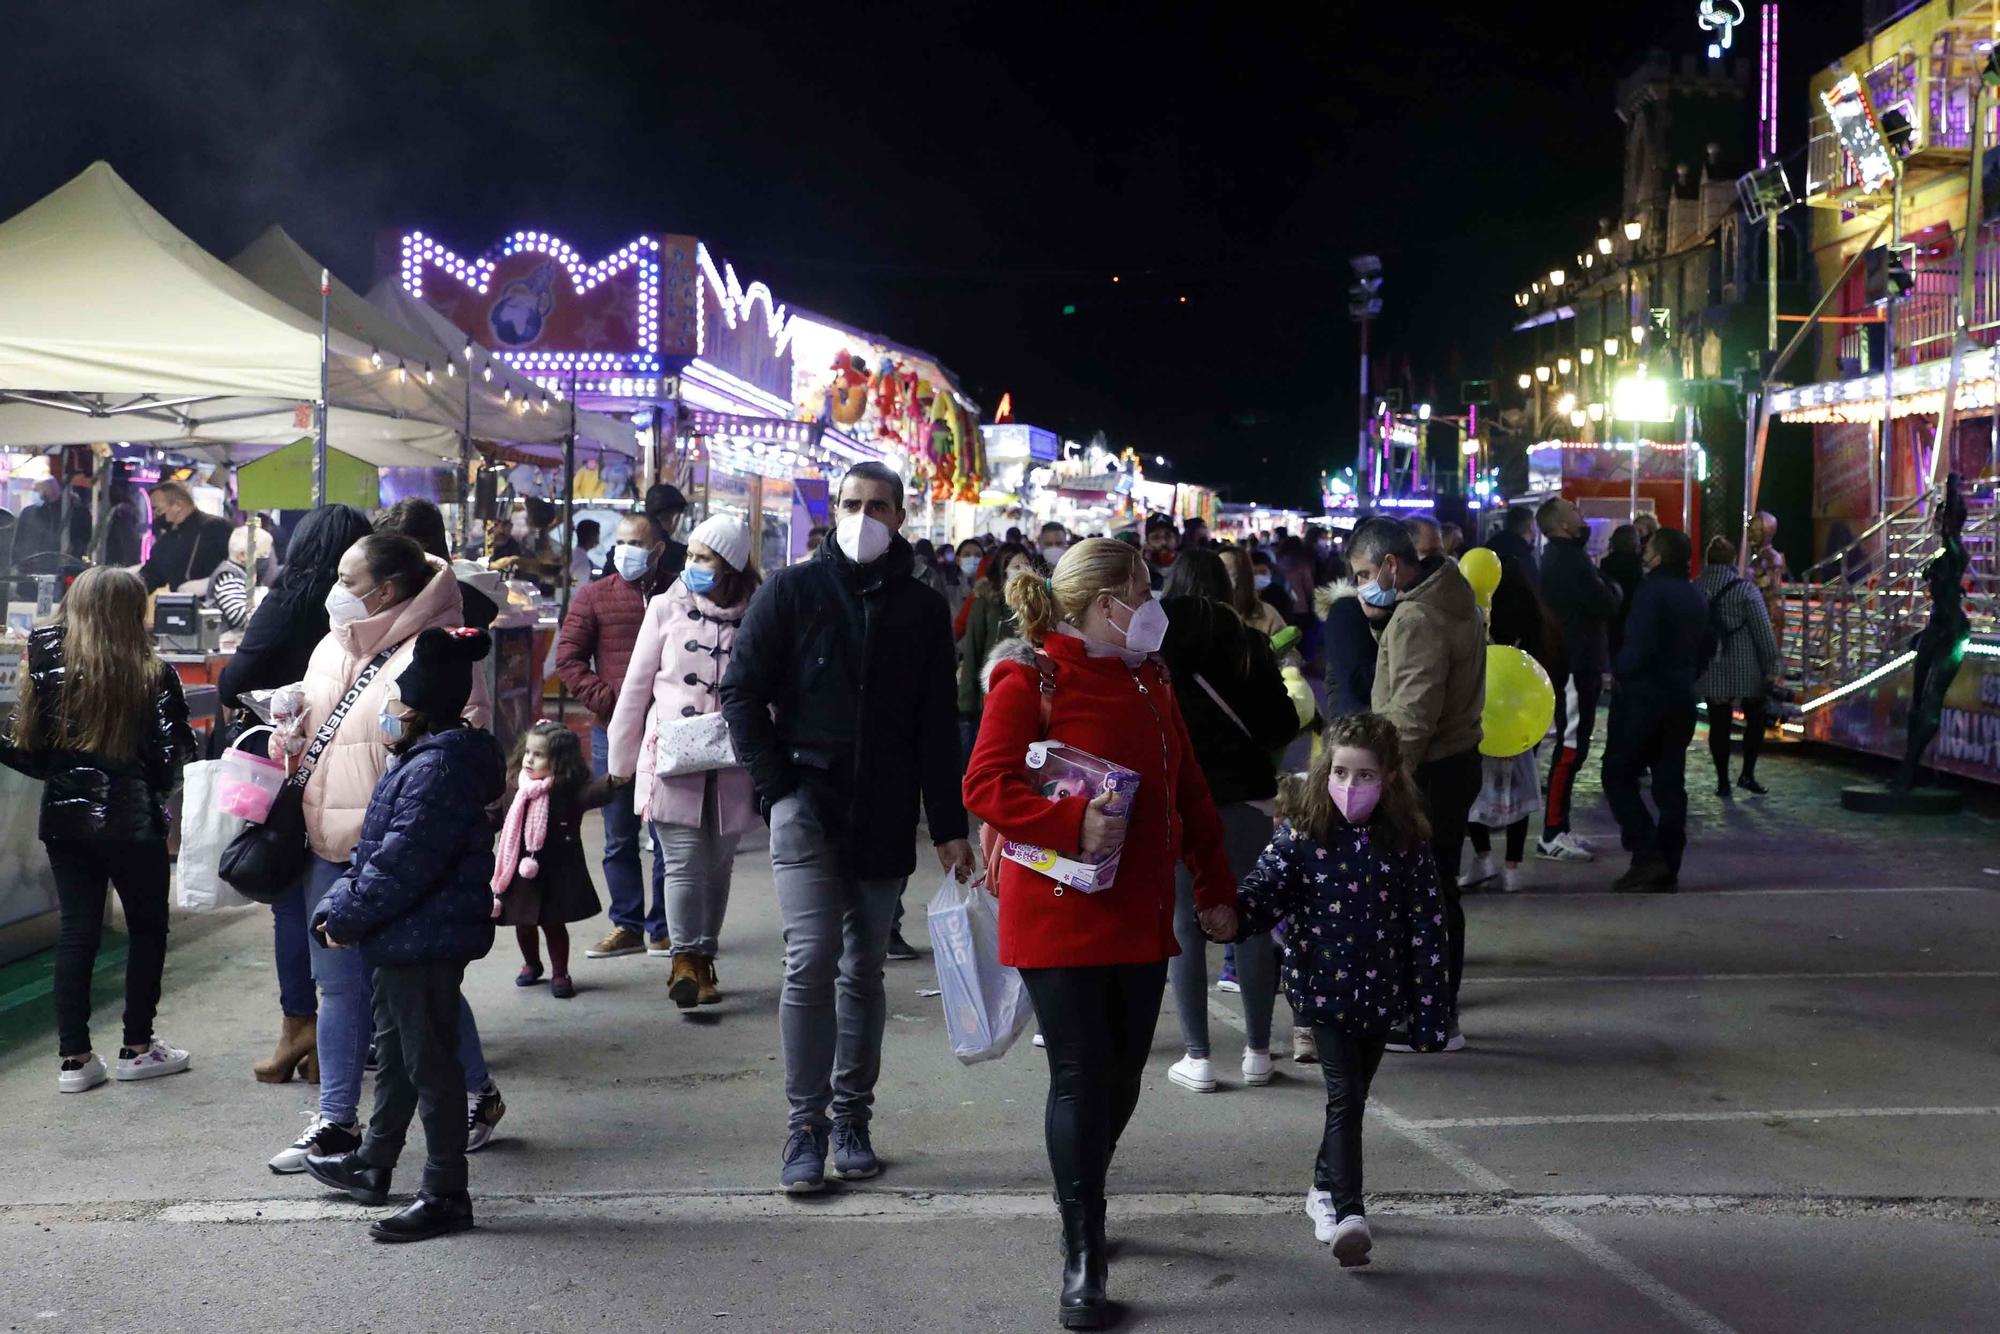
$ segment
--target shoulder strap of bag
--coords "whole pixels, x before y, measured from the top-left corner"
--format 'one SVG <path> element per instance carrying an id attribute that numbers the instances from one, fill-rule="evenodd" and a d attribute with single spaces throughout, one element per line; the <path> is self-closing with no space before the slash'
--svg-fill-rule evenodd
<path id="1" fill-rule="evenodd" d="M 1255 740 L 1248 727 L 1212 684 L 1201 673 L 1197 672 L 1192 674 L 1195 681 L 1230 721 L 1249 739 Z"/>
<path id="2" fill-rule="evenodd" d="M 305 786 L 321 754 L 337 733 L 346 715 L 380 670 L 402 645 L 396 643 L 379 652 L 365 667 L 316 733 L 289 782 L 300 789 Z"/>
<path id="3" fill-rule="evenodd" d="M 1053 700 L 1056 689 L 1056 669 L 1053 657 L 1037 647 L 1034 651 L 1035 663 L 1039 678 L 1040 739 L 1047 739 L 1052 717 Z"/>

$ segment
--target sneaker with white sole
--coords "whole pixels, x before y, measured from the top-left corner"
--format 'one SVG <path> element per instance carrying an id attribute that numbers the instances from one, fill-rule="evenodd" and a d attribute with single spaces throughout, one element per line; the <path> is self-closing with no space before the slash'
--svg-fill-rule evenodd
<path id="1" fill-rule="evenodd" d="M 1494 878 L 1498 869 L 1494 854 L 1490 853 L 1474 854 L 1466 871 L 1459 876 L 1458 883 L 1461 888 L 1469 888 L 1485 882 Z"/>
<path id="2" fill-rule="evenodd" d="M 1217 1086 L 1212 1061 L 1208 1058 L 1198 1058 L 1190 1055 L 1184 1057 L 1170 1068 L 1168 1075 L 1170 1081 L 1191 1091 L 1202 1093 L 1213 1092 Z"/>
<path id="3" fill-rule="evenodd" d="M 1294 1026 L 1292 1036 L 1292 1060 L 1296 1063 L 1317 1063 L 1319 1059 L 1315 1033 L 1310 1027 Z"/>
<path id="4" fill-rule="evenodd" d="M 1037 1048 L 1046 1048 L 1046 1042 L 1043 1034 L 1037 1031 L 1033 1036 L 1032 1041 L 1032 1045 Z"/>
<path id="5" fill-rule="evenodd" d="M 59 1093 L 79 1093 L 95 1087 L 107 1081 L 109 1074 L 102 1058 L 93 1053 L 81 1058 L 69 1058 L 77 1061 L 74 1068 L 67 1059 L 62 1064 L 59 1074 Z"/>
<path id="6" fill-rule="evenodd" d="M 268 1167 L 274 1174 L 295 1174 L 304 1172 L 307 1155 L 330 1156 L 353 1152 L 361 1146 L 361 1127 L 358 1123 L 343 1125 L 308 1111 L 308 1125 L 299 1138 L 269 1161 Z"/>
<path id="7" fill-rule="evenodd" d="M 1256 1087 L 1265 1086 L 1271 1084 L 1273 1064 L 1269 1051 L 1259 1051 L 1246 1047 L 1242 1059 L 1242 1075 L 1246 1085 Z"/>
<path id="8" fill-rule="evenodd" d="M 1335 1235 L 1337 1224 L 1331 1199 L 1330 1192 L 1314 1188 L 1307 1192 L 1304 1211 L 1313 1222 L 1315 1239 L 1321 1243 L 1331 1243 Z"/>
<path id="9" fill-rule="evenodd" d="M 1502 893 L 1511 894 L 1520 892 L 1522 886 L 1520 869 L 1516 867 L 1503 867 L 1500 876 L 1499 887 Z"/>
<path id="10" fill-rule="evenodd" d="M 505 1114 L 506 1106 L 496 1086 L 490 1080 L 482 1091 L 467 1095 L 468 1130 L 466 1153 L 476 1152 L 490 1141 L 499 1122 Z"/>
<path id="11" fill-rule="evenodd" d="M 1594 853 L 1567 833 L 1560 833 L 1553 838 L 1538 838 L 1537 843 L 1537 855 L 1540 859 L 1570 863 L 1587 863 L 1594 860 Z"/>
<path id="12" fill-rule="evenodd" d="M 1369 1265 L 1372 1246 L 1372 1236 L 1366 1215 L 1354 1214 L 1339 1221 L 1335 1228 L 1332 1243 L 1333 1254 L 1343 1268 Z"/>
<path id="13" fill-rule="evenodd" d="M 135 1081 L 155 1078 L 182 1072 L 190 1067 L 191 1058 L 187 1051 L 175 1048 L 156 1037 L 145 1050 L 131 1055 L 126 1054 L 127 1049 L 121 1048 L 112 1077 L 120 1081 Z"/>

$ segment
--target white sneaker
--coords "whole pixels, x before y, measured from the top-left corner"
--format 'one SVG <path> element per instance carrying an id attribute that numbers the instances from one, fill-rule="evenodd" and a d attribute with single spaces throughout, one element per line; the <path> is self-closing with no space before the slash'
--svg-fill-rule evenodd
<path id="1" fill-rule="evenodd" d="M 1315 1239 L 1321 1243 L 1332 1243 L 1336 1234 L 1337 1224 L 1329 1192 L 1312 1187 L 1306 1195 L 1305 1213 L 1313 1221 Z"/>
<path id="2" fill-rule="evenodd" d="M 1268 1051 L 1259 1051 L 1246 1047 L 1242 1059 L 1242 1073 L 1245 1085 L 1259 1087 L 1269 1085 L 1272 1079 L 1273 1061 Z"/>
<path id="3" fill-rule="evenodd" d="M 1518 867 L 1503 867 L 1500 876 L 1500 891 L 1507 894 L 1519 893 L 1521 887 L 1520 871 Z"/>
<path id="4" fill-rule="evenodd" d="M 77 1070 L 61 1069 L 59 1073 L 59 1093 L 80 1093 L 106 1082 L 109 1076 L 102 1058 L 92 1053 Z"/>
<path id="5" fill-rule="evenodd" d="M 1594 860 L 1594 853 L 1566 833 L 1562 833 L 1551 839 L 1541 838 L 1537 840 L 1537 856 L 1542 859 L 1570 863 L 1586 863 Z"/>
<path id="6" fill-rule="evenodd" d="M 1461 888 L 1468 888 L 1494 878 L 1497 871 L 1497 863 L 1492 853 L 1474 855 L 1467 870 L 1459 876 L 1458 883 Z"/>
<path id="7" fill-rule="evenodd" d="M 359 1123 L 343 1125 L 313 1113 L 308 1113 L 308 1125 L 300 1137 L 268 1162 L 269 1170 L 277 1174 L 295 1174 L 305 1172 L 304 1161 L 308 1154 L 328 1156 L 355 1151 L 361 1144 L 361 1127 Z"/>
<path id="8" fill-rule="evenodd" d="M 1211 1059 L 1185 1056 L 1171 1067 L 1168 1074 L 1170 1081 L 1195 1092 L 1204 1093 L 1213 1092 L 1217 1086 Z"/>
<path id="9" fill-rule="evenodd" d="M 181 1072 L 190 1068 L 190 1054 L 184 1050 L 177 1049 L 156 1038 L 145 1051 L 135 1056 L 119 1055 L 113 1078 L 122 1081 L 133 1081 L 154 1078 Z"/>
<path id="10" fill-rule="evenodd" d="M 1037 1048 L 1047 1048 L 1043 1034 L 1038 1031 L 1034 1035 L 1032 1041 L 1032 1045 Z"/>
<path id="11" fill-rule="evenodd" d="M 1365 1215 L 1355 1214 L 1339 1221 L 1335 1229 L 1332 1241 L 1333 1254 L 1342 1267 L 1364 1266 L 1370 1263 L 1369 1254 L 1372 1249 L 1372 1235 Z"/>

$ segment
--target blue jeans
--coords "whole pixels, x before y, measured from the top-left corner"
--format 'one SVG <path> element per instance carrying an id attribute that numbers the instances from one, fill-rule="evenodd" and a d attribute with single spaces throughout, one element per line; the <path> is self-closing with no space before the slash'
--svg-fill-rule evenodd
<path id="1" fill-rule="evenodd" d="M 603 868 L 612 924 L 643 932 L 650 942 L 667 936 L 665 868 L 657 835 L 650 835 L 650 826 L 635 813 L 629 794 L 621 794 L 603 807 L 604 838 Z M 652 906 L 647 911 L 639 839 L 642 825 L 647 825 L 653 851 Z M 608 735 L 602 727 L 592 728 L 592 763 L 594 776 L 603 777 L 608 769 Z"/>
<path id="2" fill-rule="evenodd" d="M 311 971 L 320 991 L 317 1045 L 321 1076 L 320 1115 L 341 1125 L 353 1125 L 358 1119 L 360 1093 L 368 1047 L 373 1033 L 372 971 L 359 948 L 328 949 L 309 936 Z M 329 889 L 347 869 L 346 864 L 326 861 L 312 856 L 303 887 L 304 906 L 308 924 Z"/>
<path id="3" fill-rule="evenodd" d="M 286 1017 L 309 1018 L 316 1016 L 317 1005 L 306 903 L 306 885 L 302 880 L 272 904 L 275 961 L 282 1012 Z"/>
<path id="4" fill-rule="evenodd" d="M 328 950 L 308 935 L 312 973 L 321 991 L 317 1039 L 321 1078 L 319 1115 L 345 1126 L 357 1121 L 367 1051 L 373 1036 L 373 972 L 359 948 Z M 466 1092 L 475 1094 L 486 1086 L 490 1078 L 473 1014 L 461 996 L 459 1008 L 459 1060 L 465 1072 Z M 302 890 L 305 917 L 308 924 L 322 898 L 348 866 L 324 861 L 315 856 L 311 861 Z"/>

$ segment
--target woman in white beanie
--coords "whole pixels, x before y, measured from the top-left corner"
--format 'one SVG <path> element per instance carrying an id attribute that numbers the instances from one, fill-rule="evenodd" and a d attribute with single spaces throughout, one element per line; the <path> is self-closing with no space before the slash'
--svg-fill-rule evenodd
<path id="1" fill-rule="evenodd" d="M 678 580 L 649 602 L 609 727 L 609 773 L 632 781 L 635 813 L 652 822 L 665 868 L 666 908 L 673 953 L 669 996 L 682 1010 L 721 1000 L 714 963 L 738 841 L 759 819 L 748 770 L 734 763 L 719 722 L 720 684 L 727 670 L 738 626 L 761 580 L 753 559 L 750 529 L 740 518 L 713 515 L 690 533 L 686 563 Z"/>

